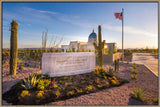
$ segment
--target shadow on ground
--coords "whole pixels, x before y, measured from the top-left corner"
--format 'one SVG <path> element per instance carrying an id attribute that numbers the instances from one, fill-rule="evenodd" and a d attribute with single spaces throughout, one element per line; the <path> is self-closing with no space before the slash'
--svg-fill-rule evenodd
<path id="1" fill-rule="evenodd" d="M 136 100 L 132 98 L 130 98 L 128 104 L 129 105 L 145 105 L 143 102 Z"/>

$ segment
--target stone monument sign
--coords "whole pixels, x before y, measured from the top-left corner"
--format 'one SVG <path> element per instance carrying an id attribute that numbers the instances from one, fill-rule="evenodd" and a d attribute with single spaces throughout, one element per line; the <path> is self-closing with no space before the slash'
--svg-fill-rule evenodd
<path id="1" fill-rule="evenodd" d="M 72 75 L 81 74 L 93 71 L 95 67 L 96 62 L 95 55 L 93 52 L 76 52 L 74 53 L 44 53 L 42 57 L 42 74 L 48 73 L 51 77 L 62 76 L 67 76 Z"/>

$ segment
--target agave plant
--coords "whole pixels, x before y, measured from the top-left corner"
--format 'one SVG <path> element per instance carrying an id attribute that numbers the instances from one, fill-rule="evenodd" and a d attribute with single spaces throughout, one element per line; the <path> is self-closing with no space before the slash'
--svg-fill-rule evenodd
<path id="1" fill-rule="evenodd" d="M 35 74 L 30 75 L 30 73 L 28 77 L 28 78 L 23 79 L 23 83 L 20 85 L 22 86 L 26 89 L 28 89 L 26 90 L 30 89 L 34 88 L 37 82 L 37 79 Z"/>

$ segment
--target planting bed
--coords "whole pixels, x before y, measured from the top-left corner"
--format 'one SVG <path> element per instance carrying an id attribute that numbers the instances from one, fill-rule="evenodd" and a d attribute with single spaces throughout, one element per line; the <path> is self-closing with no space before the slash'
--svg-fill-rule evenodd
<path id="1" fill-rule="evenodd" d="M 23 80 L 20 81 L 15 85 L 8 91 L 3 94 L 2 98 L 8 102 L 9 103 L 11 103 L 15 105 L 38 105 L 45 104 L 56 101 L 68 99 L 74 97 L 80 96 L 81 95 L 95 92 L 108 88 L 122 85 L 124 82 L 123 80 L 115 76 L 111 76 L 107 74 L 106 75 L 101 77 L 98 73 L 92 72 L 90 73 L 82 74 L 70 76 L 57 77 L 51 78 L 46 75 L 46 76 L 40 75 L 42 74 L 37 74 L 36 76 L 39 81 L 34 88 L 26 90 L 21 84 L 25 83 L 24 82 Z M 42 84 L 40 83 L 45 83 L 45 85 L 40 85 Z"/>

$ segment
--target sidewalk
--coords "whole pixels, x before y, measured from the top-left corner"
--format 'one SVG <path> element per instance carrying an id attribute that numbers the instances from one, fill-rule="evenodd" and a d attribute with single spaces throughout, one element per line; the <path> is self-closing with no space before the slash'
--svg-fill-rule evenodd
<path id="1" fill-rule="evenodd" d="M 132 63 L 143 64 L 157 76 L 158 76 L 158 59 L 157 59 L 153 56 L 151 55 L 153 54 L 147 53 L 133 53 L 133 56 Z"/>

